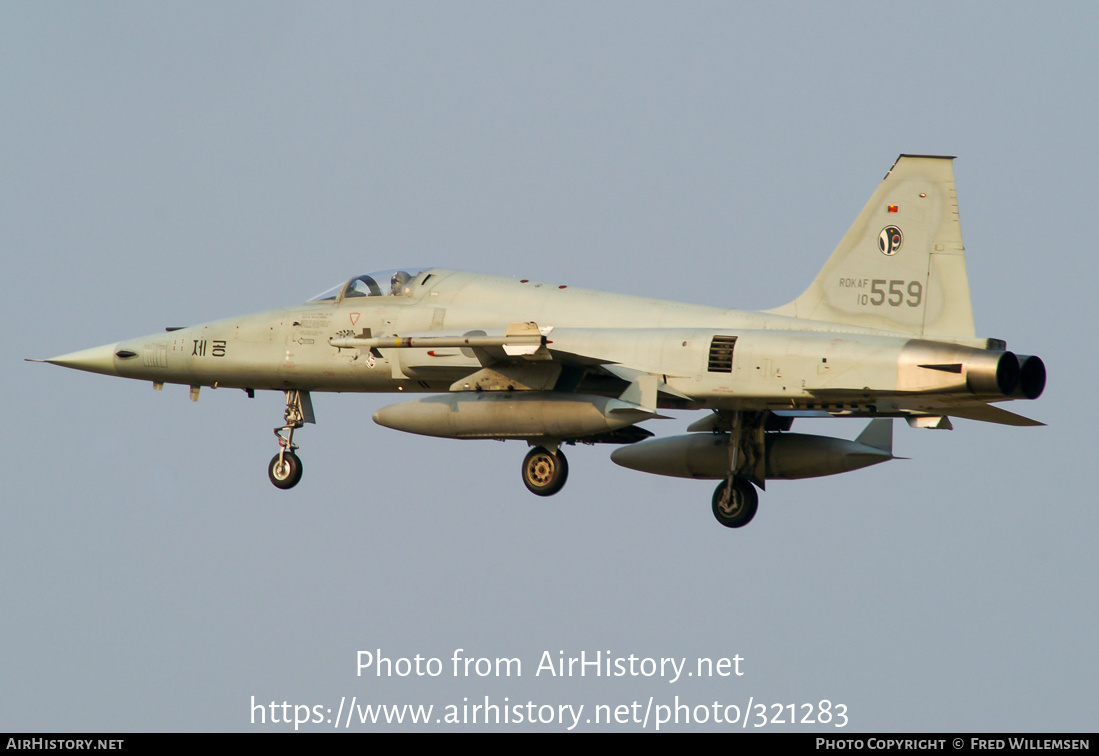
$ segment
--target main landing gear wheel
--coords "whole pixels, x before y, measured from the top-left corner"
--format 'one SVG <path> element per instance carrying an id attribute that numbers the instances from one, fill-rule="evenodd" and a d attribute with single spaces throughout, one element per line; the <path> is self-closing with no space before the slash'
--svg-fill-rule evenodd
<path id="1" fill-rule="evenodd" d="M 721 482 L 717 487 L 713 495 L 712 505 L 714 516 L 723 527 L 738 528 L 748 524 L 753 518 L 756 513 L 758 505 L 758 494 L 753 484 L 743 477 L 733 477 L 731 488 L 728 480 Z"/>
<path id="2" fill-rule="evenodd" d="M 269 478 L 274 485 L 281 489 L 291 489 L 301 480 L 303 468 L 300 458 L 294 453 L 287 451 L 274 456 L 269 465 Z"/>
<path id="3" fill-rule="evenodd" d="M 558 492 L 564 485 L 568 476 L 568 463 L 563 453 L 559 449 L 555 454 L 542 447 L 535 447 L 529 451 L 523 462 L 522 471 L 523 481 L 529 491 L 540 496 L 549 496 Z"/>

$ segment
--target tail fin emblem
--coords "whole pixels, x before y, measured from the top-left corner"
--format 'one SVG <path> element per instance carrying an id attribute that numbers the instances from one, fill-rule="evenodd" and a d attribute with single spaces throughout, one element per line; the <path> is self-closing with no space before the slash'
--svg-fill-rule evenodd
<path id="1" fill-rule="evenodd" d="M 897 226 L 890 226 L 883 229 L 879 235 L 878 244 L 880 251 L 887 256 L 895 255 L 901 247 L 902 243 L 902 232 Z"/>

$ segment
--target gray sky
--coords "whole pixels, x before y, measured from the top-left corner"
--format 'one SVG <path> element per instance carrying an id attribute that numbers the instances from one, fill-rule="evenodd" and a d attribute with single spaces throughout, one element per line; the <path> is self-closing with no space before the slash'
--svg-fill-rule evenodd
<path id="1" fill-rule="evenodd" d="M 463 704 L 633 704 L 844 703 L 852 730 L 1093 730 L 1098 516 L 1088 476 L 1095 446 L 1087 397 L 1099 365 L 1093 333 L 1097 269 L 1087 224 L 1096 211 L 1097 13 L 1092 4 L 818 3 L 6 3 L 0 5 L 0 233 L 6 330 L 3 380 L 12 414 L 0 529 L 0 730 L 248 730 L 251 700 L 338 708 L 342 695 L 364 703 Z M 282 396 L 206 390 L 194 405 L 185 391 L 21 362 L 198 322 L 295 303 L 357 273 L 400 265 L 437 265 L 748 309 L 775 307 L 801 293 L 900 152 L 953 154 L 978 333 L 1045 358 L 1051 380 L 1043 398 L 1018 410 L 1050 425 L 1024 430 L 956 420 L 953 433 L 896 427 L 896 453 L 911 458 L 844 476 L 769 485 L 754 523 L 740 532 L 719 527 L 708 509 L 713 484 L 648 476 L 612 465 L 608 446 L 571 448 L 569 486 L 552 500 L 529 496 L 519 478 L 523 444 L 445 441 L 399 434 L 369 420 L 392 396 L 316 395 L 317 424 L 299 434 L 306 474 L 298 489 L 280 493 L 265 478 Z M 645 677 L 549 679 L 533 675 L 543 651 L 649 657 L 742 656 L 742 677 L 668 681 Z M 443 659 L 440 678 L 356 677 L 358 650 Z M 448 673 L 454 648 L 473 656 L 521 658 L 522 678 L 456 679 Z M 801 430 L 854 438 L 862 422 L 799 423 Z M 686 416 L 650 426 L 662 435 L 683 431 Z"/>

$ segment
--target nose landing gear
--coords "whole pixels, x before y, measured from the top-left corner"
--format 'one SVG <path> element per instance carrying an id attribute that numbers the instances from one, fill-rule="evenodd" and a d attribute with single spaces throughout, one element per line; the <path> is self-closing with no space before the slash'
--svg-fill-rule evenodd
<path id="1" fill-rule="evenodd" d="M 293 390 L 286 391 L 286 410 L 284 414 L 286 425 L 274 429 L 280 448 L 279 453 L 274 456 L 269 464 L 268 472 L 271 483 L 281 489 L 291 489 L 301 480 L 303 469 L 302 462 L 295 452 L 299 447 L 293 441 L 294 430 L 302 427 L 307 422 L 315 422 L 310 398 L 308 392 Z"/>
<path id="2" fill-rule="evenodd" d="M 276 487 L 282 489 L 288 489 L 293 487 L 300 481 L 303 471 L 301 459 L 293 451 L 283 450 L 272 458 L 268 469 L 269 478 Z"/>

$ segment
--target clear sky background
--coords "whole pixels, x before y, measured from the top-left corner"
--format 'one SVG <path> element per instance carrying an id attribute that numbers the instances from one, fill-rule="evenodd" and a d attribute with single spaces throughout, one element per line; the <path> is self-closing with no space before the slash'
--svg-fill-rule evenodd
<path id="1" fill-rule="evenodd" d="M 337 708 L 342 695 L 362 703 L 495 704 L 653 704 L 843 703 L 853 731 L 1043 731 L 1095 729 L 1097 598 L 1094 383 L 1099 367 L 1094 331 L 1098 268 L 1089 222 L 1096 215 L 1097 15 L 1090 3 L 5 3 L 0 4 L 0 209 L 7 430 L 0 543 L 0 730 L 249 730 L 251 699 Z M 296 303 L 354 274 L 401 265 L 435 265 L 747 309 L 779 306 L 802 292 L 900 152 L 959 155 L 955 168 L 977 331 L 1046 360 L 1050 384 L 1040 401 L 1011 407 L 1049 424 L 1032 430 L 956 420 L 953 433 L 895 427 L 898 461 L 843 476 L 769 485 L 754 523 L 739 532 L 719 527 L 709 510 L 713 483 L 660 478 L 615 467 L 606 446 L 571 448 L 569 486 L 550 500 L 530 496 L 519 479 L 524 444 L 433 440 L 380 428 L 369 417 L 393 396 L 315 395 L 318 424 L 299 433 L 305 478 L 293 492 L 276 491 L 266 478 L 283 396 L 205 389 L 194 404 L 186 391 L 22 362 L 226 316 Z M 741 678 L 550 678 L 533 675 L 543 650 L 657 657 L 742 656 Z M 356 651 L 443 658 L 447 673 L 436 679 L 356 677 Z M 456 647 L 473 657 L 520 657 L 522 678 L 453 679 L 448 660 Z M 862 421 L 798 422 L 796 429 L 854 438 Z M 692 416 L 648 424 L 661 436 L 681 432 Z"/>

